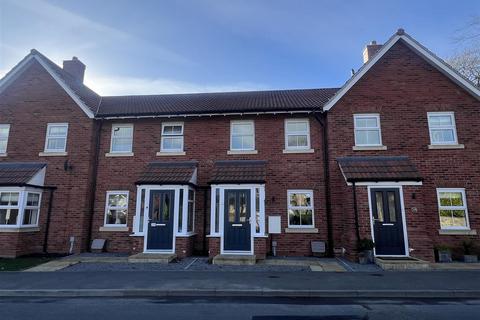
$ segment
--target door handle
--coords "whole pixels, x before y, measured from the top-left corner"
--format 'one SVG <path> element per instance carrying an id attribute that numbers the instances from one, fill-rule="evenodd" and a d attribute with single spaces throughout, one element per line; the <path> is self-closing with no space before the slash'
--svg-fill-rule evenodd
<path id="1" fill-rule="evenodd" d="M 243 224 L 232 224 L 232 227 L 239 227 L 243 226 Z"/>

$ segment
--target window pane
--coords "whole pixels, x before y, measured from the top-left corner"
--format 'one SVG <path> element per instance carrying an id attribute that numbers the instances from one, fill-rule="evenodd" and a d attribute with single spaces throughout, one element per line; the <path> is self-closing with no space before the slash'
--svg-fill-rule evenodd
<path id="1" fill-rule="evenodd" d="M 447 115 L 437 115 L 435 116 L 430 116 L 430 125 L 433 126 L 446 126 L 453 125 L 453 120 L 451 116 Z"/>
<path id="2" fill-rule="evenodd" d="M 396 208 L 395 193 L 393 192 L 388 192 L 387 197 L 388 197 L 389 215 L 389 222 L 396 222 Z"/>
<path id="3" fill-rule="evenodd" d="M 466 227 L 467 225 L 466 221 L 465 212 L 464 210 L 453 210 L 452 213 L 452 222 L 453 226 L 458 227 Z"/>
<path id="4" fill-rule="evenodd" d="M 384 222 L 384 216 L 383 197 L 383 193 L 381 192 L 375 192 L 376 204 L 377 218 L 379 222 Z"/>
<path id="5" fill-rule="evenodd" d="M 296 226 L 300 225 L 300 210 L 292 210 L 290 209 L 288 210 L 289 214 L 289 225 Z"/>
<path id="6" fill-rule="evenodd" d="M 112 144 L 112 151 L 117 152 L 130 152 L 132 149 L 132 139 L 130 138 L 119 138 L 117 137 L 113 139 Z"/>
<path id="7" fill-rule="evenodd" d="M 232 149 L 242 149 L 242 137 L 240 136 L 233 136 L 232 139 Z"/>
<path id="8" fill-rule="evenodd" d="M 295 207 L 304 206 L 311 206 L 311 201 L 310 194 L 306 193 L 293 193 L 291 194 L 290 195 L 290 205 Z"/>
<path id="9" fill-rule="evenodd" d="M 287 140 L 288 142 L 288 146 L 291 147 L 305 147 L 308 145 L 307 136 L 305 135 L 289 135 Z"/>
<path id="10" fill-rule="evenodd" d="M 220 205 L 220 193 L 219 189 L 216 189 L 215 194 L 215 227 L 214 229 L 215 233 L 219 232 L 219 223 Z"/>
<path id="11" fill-rule="evenodd" d="M 185 190 L 181 189 L 179 191 L 179 202 L 178 225 L 178 232 L 182 232 L 183 213 L 183 195 L 184 191 Z"/>
<path id="12" fill-rule="evenodd" d="M 7 138 L 9 134 L 9 126 L 0 126 L 0 138 Z"/>
<path id="13" fill-rule="evenodd" d="M 126 224 L 127 210 L 109 210 L 107 213 L 107 224 Z"/>
<path id="14" fill-rule="evenodd" d="M 305 120 L 305 122 L 287 122 L 287 132 L 307 132 L 308 130 L 308 124 Z"/>
<path id="15" fill-rule="evenodd" d="M 379 145 L 380 143 L 380 134 L 378 130 L 368 130 L 366 131 L 367 139 L 367 144 L 375 145 Z"/>
<path id="16" fill-rule="evenodd" d="M 6 151 L 7 147 L 7 140 L 3 138 L 0 138 L 0 153 L 4 153 Z"/>
<path id="17" fill-rule="evenodd" d="M 127 198 L 127 194 L 110 194 L 109 197 L 109 206 L 112 207 L 127 207 L 128 200 Z"/>
<path id="18" fill-rule="evenodd" d="M 189 201 L 188 204 L 188 217 L 187 230 L 188 232 L 192 232 L 194 228 L 193 229 L 194 223 L 194 203 L 193 201 Z M 192 193 L 194 192 L 189 192 Z"/>
<path id="19" fill-rule="evenodd" d="M 170 215 L 170 207 L 172 203 L 171 202 L 171 198 L 169 193 L 165 193 L 164 198 L 163 196 L 162 211 L 162 216 L 163 222 L 169 221 Z"/>
<path id="20" fill-rule="evenodd" d="M 139 232 L 143 232 L 144 223 L 145 207 L 145 189 L 142 189 L 141 192 L 141 196 L 140 213 L 139 230 Z"/>
<path id="21" fill-rule="evenodd" d="M 67 126 L 49 126 L 48 129 L 48 135 L 51 136 L 66 136 L 67 134 Z"/>
<path id="22" fill-rule="evenodd" d="M 356 145 L 364 145 L 368 144 L 367 136 L 367 132 L 362 130 L 358 131 L 356 131 L 355 138 L 356 141 L 355 142 Z"/>
<path id="23" fill-rule="evenodd" d="M 243 136 L 242 139 L 242 149 L 253 149 L 253 136 Z"/>
<path id="24" fill-rule="evenodd" d="M 455 141 L 453 129 L 433 129 L 435 130 L 431 130 L 432 141 L 433 143 L 437 143 L 454 142 Z"/>
<path id="25" fill-rule="evenodd" d="M 378 127 L 377 118 L 375 117 L 357 117 L 359 118 L 355 118 L 357 128 L 367 128 Z"/>
<path id="26" fill-rule="evenodd" d="M 24 214 L 24 216 L 22 224 L 25 225 L 36 225 L 37 223 L 38 213 L 38 209 L 25 209 Z"/>
<path id="27" fill-rule="evenodd" d="M 228 222 L 233 223 L 236 221 L 236 197 L 235 193 L 228 192 L 227 194 L 228 214 Z"/>
<path id="28" fill-rule="evenodd" d="M 9 193 L 11 192 L 4 192 L 0 194 L 0 205 L 3 206 L 18 206 L 18 202 L 19 194 L 18 192 Z"/>
<path id="29" fill-rule="evenodd" d="M 243 223 L 246 222 L 247 214 L 247 209 L 248 211 L 247 204 L 247 195 L 245 192 L 241 192 L 239 196 L 239 222 Z"/>
<path id="30" fill-rule="evenodd" d="M 59 150 L 63 151 L 65 150 L 66 138 L 48 138 L 47 141 L 47 150 Z"/>
<path id="31" fill-rule="evenodd" d="M 259 233 L 260 231 L 260 193 L 259 188 L 255 188 L 255 223 L 256 221 L 255 227 L 256 233 Z"/>
<path id="32" fill-rule="evenodd" d="M 39 204 L 39 196 L 41 195 L 34 193 L 28 193 L 26 206 L 38 206 Z"/>
<path id="33" fill-rule="evenodd" d="M 453 225 L 452 215 L 452 211 L 450 210 L 440 210 L 440 221 L 441 227 L 452 227 Z"/>
<path id="34" fill-rule="evenodd" d="M 115 127 L 113 131 L 114 138 L 115 137 L 132 137 L 133 129 L 132 127 Z"/>
<path id="35" fill-rule="evenodd" d="M 308 225 L 312 225 L 312 210 L 300 210 L 301 218 L 301 225 L 308 226 Z"/>
<path id="36" fill-rule="evenodd" d="M 250 124 L 233 124 L 232 127 L 232 131 L 233 135 L 249 135 L 253 134 L 253 125 L 249 123 Z"/>
<path id="37" fill-rule="evenodd" d="M 0 225 L 16 225 L 17 221 L 18 213 L 18 209 L 0 209 Z"/>
<path id="38" fill-rule="evenodd" d="M 166 150 L 182 150 L 183 148 L 183 137 L 181 136 L 177 137 L 171 136 L 173 137 L 167 137 L 169 136 L 165 137 L 162 137 L 163 141 L 163 149 Z"/>
<path id="39" fill-rule="evenodd" d="M 440 195 L 440 205 L 443 206 L 462 206 L 464 205 L 463 201 L 463 197 L 461 192 L 441 192 Z"/>

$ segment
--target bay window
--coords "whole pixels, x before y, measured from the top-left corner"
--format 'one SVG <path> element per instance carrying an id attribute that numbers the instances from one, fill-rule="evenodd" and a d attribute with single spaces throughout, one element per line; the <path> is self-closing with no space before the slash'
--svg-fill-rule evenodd
<path id="1" fill-rule="evenodd" d="M 11 228 L 34 227 L 38 226 L 41 200 L 41 191 L 34 191 L 28 188 L 15 187 L 17 188 L 0 188 L 0 228 Z"/>

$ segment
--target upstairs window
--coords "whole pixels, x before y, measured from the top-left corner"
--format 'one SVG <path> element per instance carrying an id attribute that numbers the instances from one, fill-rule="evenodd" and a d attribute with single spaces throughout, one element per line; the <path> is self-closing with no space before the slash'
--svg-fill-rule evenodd
<path id="1" fill-rule="evenodd" d="M 309 120 L 307 119 L 290 119 L 285 121 L 285 144 L 287 150 L 301 150 L 310 149 L 310 143 Z"/>
<path id="2" fill-rule="evenodd" d="M 359 114 L 354 116 L 354 125 L 355 145 L 368 147 L 369 146 L 382 146 L 381 132 L 380 125 L 380 119 L 378 114 Z"/>
<path id="3" fill-rule="evenodd" d="M 230 149 L 233 151 L 251 151 L 255 150 L 255 146 L 254 121 L 231 121 L 231 142 Z"/>
<path id="4" fill-rule="evenodd" d="M 437 189 L 437 194 L 439 210 L 440 220 L 441 229 L 469 229 L 468 214 L 466 201 L 465 190 L 463 189 Z"/>
<path id="5" fill-rule="evenodd" d="M 454 112 L 429 112 L 428 115 L 428 123 L 429 127 L 430 139 L 432 145 L 448 145 L 457 144 L 457 135 L 455 123 Z"/>
<path id="6" fill-rule="evenodd" d="M 45 145 L 45 152 L 65 152 L 66 150 L 67 139 L 68 129 L 68 123 L 50 123 L 47 125 L 47 129 Z"/>
<path id="7" fill-rule="evenodd" d="M 161 152 L 182 152 L 184 148 L 184 140 L 183 131 L 184 127 L 183 123 L 164 123 L 162 125 L 161 148 Z"/>
<path id="8" fill-rule="evenodd" d="M 7 149 L 9 134 L 10 129 L 10 125 L 8 124 L 0 124 L 0 154 L 5 153 L 6 153 Z"/>
<path id="9" fill-rule="evenodd" d="M 131 153 L 133 144 L 133 125 L 127 124 L 123 125 L 112 125 L 111 146 L 111 153 Z"/>
<path id="10" fill-rule="evenodd" d="M 288 226 L 294 228 L 314 228 L 313 211 L 313 191 L 309 190 L 288 190 Z"/>
<path id="11" fill-rule="evenodd" d="M 113 191 L 111 192 L 107 192 L 107 198 L 105 218 L 105 226 L 110 227 L 127 226 L 128 202 L 128 191 Z"/>

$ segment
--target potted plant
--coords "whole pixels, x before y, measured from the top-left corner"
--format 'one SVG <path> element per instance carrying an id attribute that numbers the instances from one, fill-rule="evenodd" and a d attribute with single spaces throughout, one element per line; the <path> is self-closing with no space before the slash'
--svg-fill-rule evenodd
<path id="1" fill-rule="evenodd" d="M 366 238 L 364 238 L 358 241 L 359 261 L 360 264 L 364 264 L 373 263 L 374 259 L 373 258 L 373 249 L 375 246 L 374 242 L 370 239 Z"/>
<path id="2" fill-rule="evenodd" d="M 451 250 L 449 246 L 442 244 L 438 244 L 440 245 L 436 245 L 435 248 L 437 259 L 438 262 L 443 262 L 441 263 L 448 262 L 452 262 Z"/>
<path id="3" fill-rule="evenodd" d="M 478 256 L 473 252 L 475 246 L 473 241 L 471 240 L 466 240 L 462 242 L 463 251 L 464 255 L 464 262 L 469 263 L 477 263 L 478 261 Z"/>

